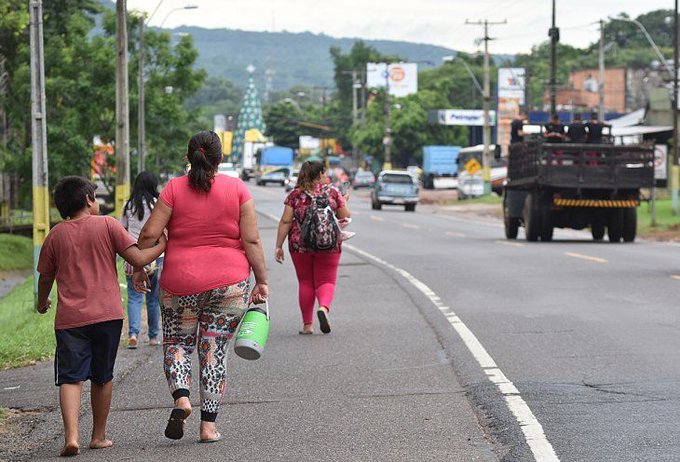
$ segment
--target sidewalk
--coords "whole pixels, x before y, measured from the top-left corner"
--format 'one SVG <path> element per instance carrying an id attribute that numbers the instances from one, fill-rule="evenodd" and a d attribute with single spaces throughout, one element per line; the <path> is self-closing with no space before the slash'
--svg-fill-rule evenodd
<path id="1" fill-rule="evenodd" d="M 84 449 L 78 460 L 143 460 L 147 461 L 226 460 L 298 461 L 447 460 L 471 461 L 496 459 L 479 426 L 478 421 L 435 333 L 407 294 L 384 272 L 346 251 L 342 260 L 335 303 L 331 313 L 333 331 L 330 335 L 298 336 L 301 322 L 297 305 L 297 285 L 290 260 L 282 266 L 270 261 L 272 330 L 264 357 L 250 363 L 229 352 L 229 388 L 218 423 L 225 440 L 212 445 L 198 445 L 198 392 L 194 386 L 192 399 L 196 411 L 188 421 L 185 439 L 175 442 L 165 439 L 162 433 L 172 404 L 163 375 L 160 350 L 145 346 L 137 351 L 120 350 L 109 433 L 116 446 L 103 452 Z M 33 367 L 0 372 L 0 407 L 54 409 L 57 404 L 50 363 Z M 61 444 L 59 411 L 53 411 L 35 417 L 38 426 L 24 439 L 32 460 L 54 460 Z M 266 248 L 272 248 L 275 230 L 271 221 L 260 219 Z M 90 419 L 87 415 L 81 423 L 81 444 L 86 447 Z M 0 456 L 15 460 L 18 455 L 0 452 Z"/>

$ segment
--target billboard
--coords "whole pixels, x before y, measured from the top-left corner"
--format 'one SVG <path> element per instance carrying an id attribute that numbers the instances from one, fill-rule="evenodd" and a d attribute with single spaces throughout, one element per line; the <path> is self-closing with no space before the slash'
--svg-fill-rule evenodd
<path id="1" fill-rule="evenodd" d="M 484 126 L 484 110 L 449 109 L 447 110 L 441 110 L 437 111 L 437 123 L 441 125 L 460 126 Z M 492 126 L 496 124 L 496 111 L 489 111 L 489 124 Z"/>
<path id="2" fill-rule="evenodd" d="M 511 124 L 513 119 L 520 113 L 520 108 L 525 105 L 525 94 L 526 72 L 524 68 L 499 68 L 498 71 L 497 105 L 498 117 L 497 138 L 496 143 L 501 146 L 502 154 L 508 156 L 508 147 L 510 139 Z"/>
<path id="3" fill-rule="evenodd" d="M 418 72 L 416 63 L 394 63 L 390 64 L 382 63 L 367 63 L 367 87 L 382 88 L 388 85 L 390 95 L 401 97 L 407 96 L 417 92 L 417 86 Z"/>

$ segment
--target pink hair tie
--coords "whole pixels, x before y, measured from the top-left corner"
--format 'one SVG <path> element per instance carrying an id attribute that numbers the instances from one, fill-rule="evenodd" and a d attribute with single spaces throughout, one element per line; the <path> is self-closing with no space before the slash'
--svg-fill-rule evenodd
<path id="1" fill-rule="evenodd" d="M 199 147 L 197 150 L 202 154 L 205 155 L 205 151 L 203 147 Z"/>

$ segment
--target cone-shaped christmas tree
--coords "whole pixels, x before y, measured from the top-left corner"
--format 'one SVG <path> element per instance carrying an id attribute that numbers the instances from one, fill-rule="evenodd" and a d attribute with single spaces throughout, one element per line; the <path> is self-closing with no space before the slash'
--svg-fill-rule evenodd
<path id="1" fill-rule="evenodd" d="M 251 129 L 257 129 L 264 135 L 266 128 L 262 114 L 262 108 L 253 77 L 254 68 L 251 64 L 247 69 L 250 74 L 248 86 L 242 107 L 239 114 L 237 126 L 234 136 L 232 152 L 234 156 L 234 162 L 240 162 L 242 158 L 245 132 Z"/>

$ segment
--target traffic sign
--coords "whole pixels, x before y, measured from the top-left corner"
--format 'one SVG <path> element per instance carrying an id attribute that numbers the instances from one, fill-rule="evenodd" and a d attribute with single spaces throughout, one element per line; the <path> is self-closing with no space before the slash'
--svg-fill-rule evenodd
<path id="1" fill-rule="evenodd" d="M 473 175 L 481 169 L 481 165 L 480 164 L 476 159 L 472 158 L 467 162 L 464 166 L 467 172 L 471 175 Z"/>

